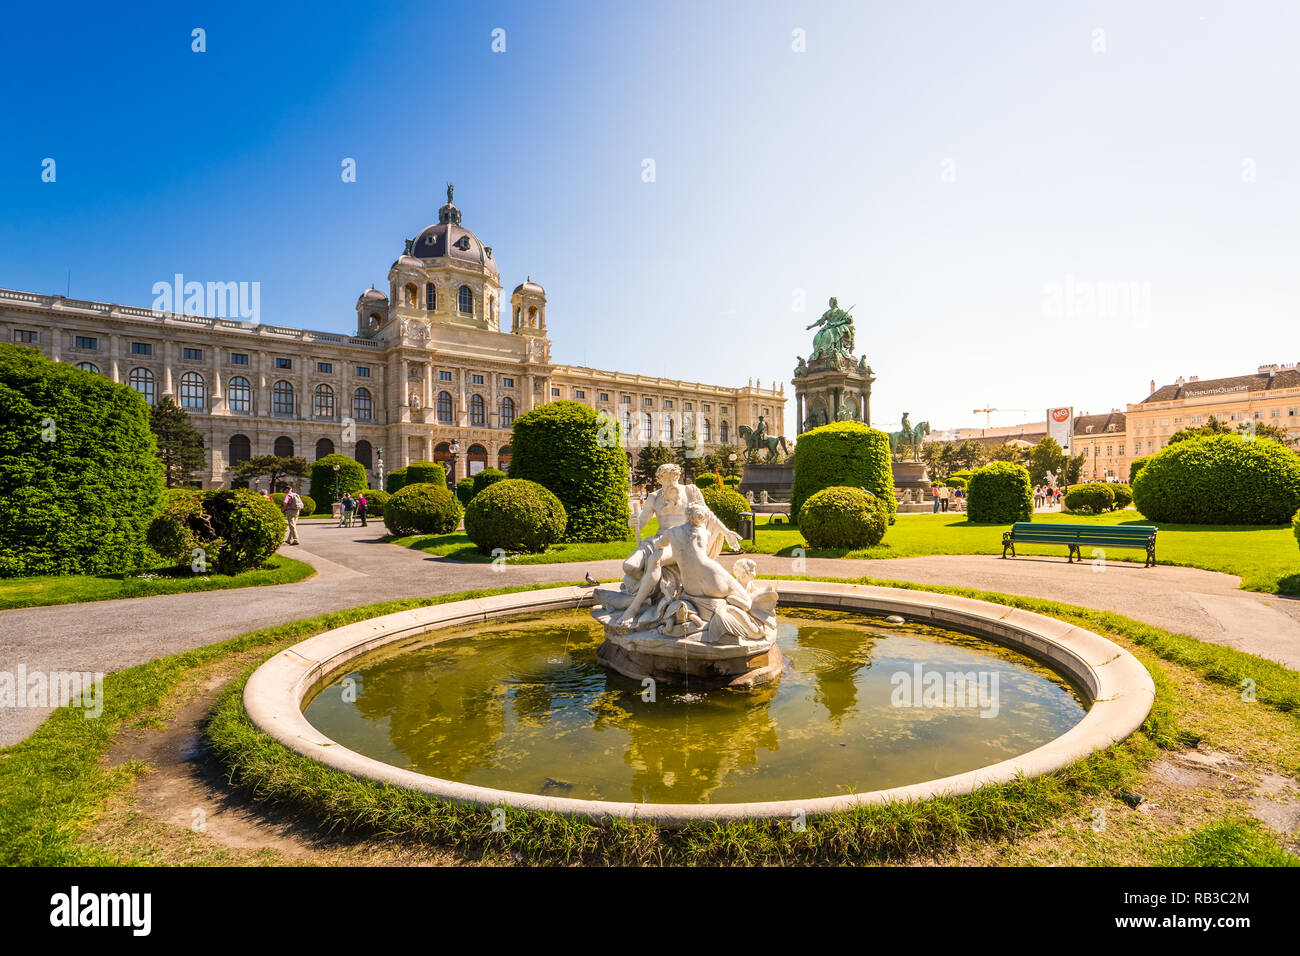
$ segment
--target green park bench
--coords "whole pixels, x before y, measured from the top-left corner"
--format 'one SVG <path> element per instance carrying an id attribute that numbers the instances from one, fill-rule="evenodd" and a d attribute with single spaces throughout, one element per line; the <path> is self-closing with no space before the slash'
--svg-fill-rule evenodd
<path id="1" fill-rule="evenodd" d="M 1146 567 L 1155 565 L 1155 550 L 1157 527 L 1140 525 L 1103 525 L 1069 524 L 1050 522 L 1016 522 L 1009 531 L 1003 533 L 1003 559 L 1009 551 L 1015 557 L 1015 545 L 1026 543 L 1061 544 L 1068 547 L 1070 564 L 1077 558 L 1083 560 L 1080 548 L 1085 545 L 1103 548 L 1144 548 L 1146 552 Z"/>

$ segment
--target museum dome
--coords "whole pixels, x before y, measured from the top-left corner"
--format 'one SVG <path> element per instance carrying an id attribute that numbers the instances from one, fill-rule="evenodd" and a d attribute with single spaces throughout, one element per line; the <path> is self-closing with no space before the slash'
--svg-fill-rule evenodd
<path id="1" fill-rule="evenodd" d="M 513 293 L 532 293 L 545 295 L 543 287 L 532 281 L 530 277 L 527 281 L 518 285 L 513 291 Z"/>
<path id="2" fill-rule="evenodd" d="M 372 287 L 359 297 L 359 301 L 387 301 L 387 295 Z"/>
<path id="3" fill-rule="evenodd" d="M 453 186 L 448 185 L 448 201 L 439 210 L 438 223 L 424 228 L 412 243 L 408 254 L 426 262 L 436 259 L 450 259 L 479 265 L 492 274 L 497 276 L 498 272 L 491 248 L 483 244 L 475 234 L 461 225 L 461 212 L 452 201 Z"/>

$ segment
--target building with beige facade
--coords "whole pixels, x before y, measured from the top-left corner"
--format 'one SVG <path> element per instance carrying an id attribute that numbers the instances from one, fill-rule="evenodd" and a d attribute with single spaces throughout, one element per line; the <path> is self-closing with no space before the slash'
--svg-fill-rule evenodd
<path id="1" fill-rule="evenodd" d="M 254 455 L 272 454 L 318 458 L 335 451 L 358 459 L 376 482 L 379 474 L 422 458 L 443 461 L 452 477 L 509 464 L 511 427 L 517 416 L 543 403 L 563 399 L 581 402 L 615 417 L 623 424 L 629 448 L 658 441 L 710 451 L 738 440 L 738 426 L 784 419 L 784 385 L 728 387 L 553 363 L 545 290 L 529 278 L 505 297 L 493 251 L 463 225 L 450 191 L 436 222 L 411 239 L 388 271 L 386 291 L 370 288 L 356 300 L 356 334 L 331 333 L 0 289 L 0 340 L 33 346 L 53 358 L 131 385 L 151 404 L 168 394 L 187 410 L 206 443 L 205 487 L 228 486 L 230 466 Z"/>
<path id="2" fill-rule="evenodd" d="M 1083 414 L 1075 416 L 1072 426 L 1072 453 L 1084 456 L 1080 471 L 1080 480 L 1087 482 L 1102 482 L 1109 481 L 1128 482 L 1128 464 L 1132 456 L 1128 454 L 1128 440 L 1126 434 L 1126 414 L 1117 409 L 1104 414 Z"/>

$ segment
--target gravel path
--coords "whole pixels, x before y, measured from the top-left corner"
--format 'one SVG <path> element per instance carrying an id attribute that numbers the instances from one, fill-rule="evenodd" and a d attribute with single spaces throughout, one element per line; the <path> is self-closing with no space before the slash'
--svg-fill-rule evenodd
<path id="1" fill-rule="evenodd" d="M 0 672 L 69 671 L 110 672 L 284 622 L 369 603 L 481 588 L 581 580 L 585 571 L 603 579 L 619 575 L 619 561 L 502 567 L 451 561 L 377 542 L 383 525 L 346 529 L 314 521 L 300 523 L 301 546 L 283 549 L 285 553 L 315 566 L 315 577 L 293 584 L 3 611 L 0 615 Z M 1215 572 L 1164 566 L 1148 569 L 1130 563 L 1112 563 L 1099 573 L 1089 565 L 1069 565 L 1061 558 L 1024 557 L 1004 560 L 994 555 L 938 556 L 883 560 L 805 559 L 800 569 L 791 558 L 756 555 L 761 573 L 874 578 L 969 587 L 1051 599 L 1118 612 L 1164 628 L 1255 653 L 1300 669 L 1300 601 L 1239 591 L 1239 578 Z M 32 732 L 50 712 L 48 708 L 0 707 L 0 746 L 16 743 Z"/>

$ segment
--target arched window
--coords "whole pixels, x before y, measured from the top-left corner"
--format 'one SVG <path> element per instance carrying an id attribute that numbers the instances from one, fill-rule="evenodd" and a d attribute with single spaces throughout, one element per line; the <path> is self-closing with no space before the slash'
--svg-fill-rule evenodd
<path id="1" fill-rule="evenodd" d="M 473 314 L 473 296 L 471 288 L 467 285 L 463 285 L 459 288 L 458 301 L 459 311 L 463 314 Z"/>
<path id="2" fill-rule="evenodd" d="M 80 370 L 86 371 L 98 374 L 99 370 L 97 366 L 89 362 L 80 362 L 82 363 L 77 363 L 75 367 Z"/>
<path id="3" fill-rule="evenodd" d="M 508 471 L 511 459 L 511 446 L 505 445 L 498 451 L 498 469 L 504 471 Z"/>
<path id="4" fill-rule="evenodd" d="M 252 390 L 250 382 L 242 376 L 235 376 L 230 380 L 227 393 L 228 410 L 238 412 L 252 412 Z"/>
<path id="5" fill-rule="evenodd" d="M 315 449 L 315 460 L 319 460 L 324 457 L 333 454 L 335 450 L 332 440 L 328 438 L 320 438 L 316 444 Z"/>
<path id="6" fill-rule="evenodd" d="M 479 444 L 473 444 L 469 446 L 467 454 L 467 474 L 472 475 L 476 474 L 487 466 L 487 452 L 485 447 Z"/>
<path id="7" fill-rule="evenodd" d="M 665 412 L 662 415 L 660 434 L 661 441 L 670 442 L 674 440 L 673 418 L 671 413 Z"/>
<path id="8" fill-rule="evenodd" d="M 129 386 L 137 391 L 144 399 L 148 405 L 152 406 L 155 402 L 155 380 L 151 371 L 143 368 L 132 369 L 127 379 Z"/>
<path id="9" fill-rule="evenodd" d="M 320 384 L 314 389 L 313 408 L 313 415 L 317 418 L 333 418 L 335 405 L 333 388 L 325 384 Z"/>
<path id="10" fill-rule="evenodd" d="M 425 310 L 432 311 L 436 310 L 436 289 L 433 283 L 427 283 L 425 289 Z"/>
<path id="11" fill-rule="evenodd" d="M 654 437 L 653 416 L 651 412 L 645 412 L 643 416 L 643 423 L 644 437 L 647 442 L 653 441 Z"/>
<path id="12" fill-rule="evenodd" d="M 631 443 L 635 442 L 633 412 L 625 410 L 623 416 L 623 439 L 625 443 Z"/>
<path id="13" fill-rule="evenodd" d="M 720 442 L 726 445 L 729 441 L 729 428 L 728 424 L 725 420 L 721 422 L 720 429 Z"/>
<path id="14" fill-rule="evenodd" d="M 495 298 L 494 296 L 490 296 L 488 302 L 488 315 L 491 320 L 496 320 L 498 317 Z"/>
<path id="15" fill-rule="evenodd" d="M 295 411 L 294 389 L 290 381 L 280 380 L 273 384 L 272 411 L 274 415 L 293 415 Z"/>
<path id="16" fill-rule="evenodd" d="M 183 408 L 194 410 L 206 410 L 206 392 L 204 380 L 198 373 L 190 371 L 183 374 L 180 380 L 180 403 Z"/>
<path id="17" fill-rule="evenodd" d="M 437 398 L 437 418 L 439 422 L 446 423 L 452 423 L 452 397 L 447 391 L 439 391 Z"/>
<path id="18" fill-rule="evenodd" d="M 456 479 L 455 464 L 452 460 L 449 442 L 440 442 L 435 446 L 433 460 L 443 465 L 446 471 L 448 487 L 453 487 Z"/>
<path id="19" fill-rule="evenodd" d="M 408 283 L 404 288 L 404 305 L 411 308 L 417 307 L 418 295 L 418 291 L 417 286 L 413 283 Z"/>
<path id="20" fill-rule="evenodd" d="M 275 440 L 274 447 L 274 455 L 278 457 L 294 457 L 294 443 L 290 437 L 282 436 Z"/>
<path id="21" fill-rule="evenodd" d="M 538 311 L 535 306 L 528 309 L 528 327 L 535 329 L 539 327 L 538 322 Z"/>
<path id="22" fill-rule="evenodd" d="M 354 451 L 354 459 L 364 467 L 368 471 L 372 469 L 373 465 L 373 453 L 371 444 L 367 441 L 363 440 L 356 443 Z"/>
<path id="23" fill-rule="evenodd" d="M 251 441 L 246 435 L 236 434 L 229 439 L 228 452 L 228 464 L 232 466 L 251 459 Z"/>
<path id="24" fill-rule="evenodd" d="M 370 421 L 373 416 L 373 406 L 371 394 L 368 389 L 361 387 L 354 391 L 352 407 L 353 417 L 358 421 Z"/>
<path id="25" fill-rule="evenodd" d="M 503 396 L 500 401 L 499 414 L 499 425 L 504 428 L 512 426 L 515 418 L 516 408 L 514 401 L 510 396 Z"/>
<path id="26" fill-rule="evenodd" d="M 477 393 L 471 396 L 469 407 L 469 421 L 471 426 L 484 426 L 486 423 L 485 404 L 483 397 Z"/>
<path id="27" fill-rule="evenodd" d="M 702 434 L 704 443 L 712 443 L 712 433 L 710 421 L 707 418 L 702 421 Z"/>

